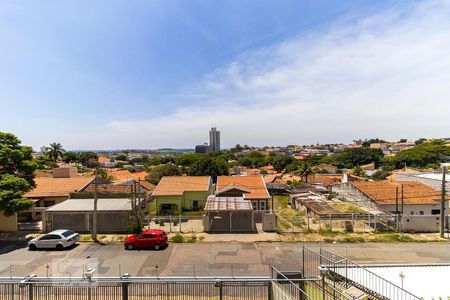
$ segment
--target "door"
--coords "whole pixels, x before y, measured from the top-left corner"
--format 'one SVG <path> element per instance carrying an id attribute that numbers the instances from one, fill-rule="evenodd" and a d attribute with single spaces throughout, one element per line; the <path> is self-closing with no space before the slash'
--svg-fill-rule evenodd
<path id="1" fill-rule="evenodd" d="M 59 235 L 53 234 L 47 234 L 39 239 L 37 246 L 39 248 L 55 248 L 58 243 L 59 242 L 61 241 L 61 237 Z"/>

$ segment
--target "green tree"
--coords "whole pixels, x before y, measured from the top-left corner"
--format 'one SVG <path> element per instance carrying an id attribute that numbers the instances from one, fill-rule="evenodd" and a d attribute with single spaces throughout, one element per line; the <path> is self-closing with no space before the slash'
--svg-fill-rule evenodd
<path id="1" fill-rule="evenodd" d="M 195 153 L 186 153 L 176 158 L 176 163 L 179 165 L 185 166 L 189 166 L 193 164 L 197 161 L 201 159 L 205 156 L 205 154 Z"/>
<path id="2" fill-rule="evenodd" d="M 180 168 L 176 165 L 171 163 L 167 163 L 169 164 L 159 165 L 154 167 L 150 169 L 149 174 L 145 179 L 149 182 L 153 184 L 158 184 L 162 177 L 165 176 L 177 176 L 181 175 L 181 173 Z"/>
<path id="3" fill-rule="evenodd" d="M 128 161 L 128 156 L 126 154 L 122 153 L 118 155 L 115 157 L 115 160 L 122 161 Z"/>
<path id="4" fill-rule="evenodd" d="M 374 162 L 377 167 L 379 165 L 384 155 L 381 149 L 363 148 L 354 148 L 346 150 L 342 153 L 336 154 L 334 158 L 336 160 L 335 164 L 339 167 L 345 166 L 347 168 L 353 168 L 357 166 Z"/>
<path id="5" fill-rule="evenodd" d="M 293 162 L 294 158 L 290 156 L 286 155 L 281 155 L 283 156 L 276 156 L 273 160 L 273 168 L 278 172 L 282 172 L 289 164 Z"/>
<path id="6" fill-rule="evenodd" d="M 370 147 L 370 144 L 375 143 L 384 143 L 387 141 L 377 138 L 373 138 L 368 140 L 366 139 L 362 144 L 362 146 L 365 147 Z"/>
<path id="7" fill-rule="evenodd" d="M 47 149 L 47 155 L 52 158 L 55 163 L 58 159 L 58 158 L 62 158 L 65 151 L 60 143 L 51 143 Z"/>
<path id="8" fill-rule="evenodd" d="M 393 164 L 397 169 L 405 166 L 423 168 L 429 165 L 438 165 L 443 162 L 447 162 L 450 157 L 450 147 L 440 144 L 437 142 L 431 142 L 427 141 L 422 144 L 410 149 L 405 150 L 398 153 L 395 157 L 391 158 L 389 162 Z"/>
<path id="9" fill-rule="evenodd" d="M 58 164 L 51 159 L 50 157 L 46 155 L 41 155 L 43 156 L 36 157 L 34 160 L 35 163 L 38 170 L 50 170 L 54 168 L 58 167 Z"/>
<path id="10" fill-rule="evenodd" d="M 79 155 L 77 153 L 73 152 L 64 152 L 62 160 L 66 163 L 77 163 L 79 160 Z"/>
<path id="11" fill-rule="evenodd" d="M 353 175 L 361 177 L 365 177 L 366 175 L 365 171 L 359 166 L 356 166 L 352 171 L 352 173 Z"/>
<path id="12" fill-rule="evenodd" d="M 89 168 L 93 168 L 98 166 L 99 165 L 98 160 L 98 156 L 96 153 L 89 151 L 85 152 L 82 152 L 79 157 L 79 162 L 84 166 Z"/>
<path id="13" fill-rule="evenodd" d="M 201 159 L 197 161 L 193 164 L 189 170 L 189 175 L 196 176 L 212 176 L 214 183 L 218 176 L 224 175 L 228 175 L 228 166 L 224 159 L 220 157 L 205 156 Z"/>
<path id="14" fill-rule="evenodd" d="M 3 210 L 5 215 L 10 215 L 14 212 L 30 208 L 32 204 L 31 200 L 24 198 L 23 194 L 30 190 L 35 186 L 34 180 L 34 172 L 36 169 L 36 165 L 33 161 L 32 156 L 32 148 L 27 146 L 22 146 L 20 140 L 12 134 L 0 132 L 0 210 Z"/>
<path id="15" fill-rule="evenodd" d="M 105 180 L 111 181 L 115 178 L 112 175 L 108 174 L 107 170 L 103 168 L 99 168 L 98 171 L 98 177 Z"/>
<path id="16" fill-rule="evenodd" d="M 311 165 L 312 164 L 306 163 L 308 162 L 303 162 L 299 169 L 295 172 L 295 173 L 301 177 L 301 179 L 307 183 L 308 183 L 308 176 L 314 174 L 314 171 Z"/>

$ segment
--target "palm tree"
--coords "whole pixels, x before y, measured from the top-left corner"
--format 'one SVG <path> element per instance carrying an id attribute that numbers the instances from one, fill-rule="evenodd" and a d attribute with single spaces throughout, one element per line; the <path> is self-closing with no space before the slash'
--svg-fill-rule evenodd
<path id="1" fill-rule="evenodd" d="M 48 152 L 47 154 L 52 158 L 54 162 L 56 162 L 60 156 L 62 159 L 63 154 L 65 151 L 60 143 L 51 143 L 49 147 L 47 148 Z"/>
<path id="2" fill-rule="evenodd" d="M 299 170 L 298 169 L 295 173 L 301 177 L 307 184 L 308 182 L 308 176 L 314 174 L 314 170 L 312 168 L 310 164 L 305 162 L 306 163 L 303 163 Z"/>

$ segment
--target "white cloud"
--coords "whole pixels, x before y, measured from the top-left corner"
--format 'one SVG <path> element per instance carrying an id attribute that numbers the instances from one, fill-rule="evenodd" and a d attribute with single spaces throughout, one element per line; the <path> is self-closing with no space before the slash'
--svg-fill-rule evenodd
<path id="1" fill-rule="evenodd" d="M 450 123 L 447 119 L 450 113 L 450 1 L 422 3 L 412 7 L 397 7 L 357 21 L 336 23 L 327 30 L 323 30 L 296 37 L 274 46 L 243 54 L 227 65 L 207 75 L 197 83 L 177 93 L 177 97 L 201 95 L 201 101 L 194 101 L 165 116 L 156 116 L 147 120 L 113 121 L 106 125 L 110 135 L 116 137 L 114 145 L 137 147 L 159 147 L 163 146 L 188 147 L 206 141 L 208 128 L 216 125 L 222 132 L 223 145 L 229 146 L 239 143 L 258 145 L 349 141 L 361 137 L 381 137 L 391 139 L 405 137 L 412 138 L 450 135 Z"/>

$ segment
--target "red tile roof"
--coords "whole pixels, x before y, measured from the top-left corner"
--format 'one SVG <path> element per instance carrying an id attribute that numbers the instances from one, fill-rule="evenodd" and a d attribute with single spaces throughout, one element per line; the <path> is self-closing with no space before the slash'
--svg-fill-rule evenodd
<path id="1" fill-rule="evenodd" d="M 63 178 L 48 178 L 44 177 L 40 178 L 35 178 L 36 187 L 32 190 L 23 196 L 30 198 L 55 197 L 68 197 L 70 193 L 79 191 L 86 187 L 94 178 L 92 177 L 83 177 L 79 177 Z"/>
<path id="2" fill-rule="evenodd" d="M 254 199 L 266 199 L 270 198 L 269 194 L 266 187 L 264 180 L 262 176 L 256 175 L 258 176 L 218 176 L 217 181 L 217 191 L 224 189 L 225 187 L 238 186 L 244 187 L 249 189 L 250 193 L 244 193 L 244 198 L 249 200 Z"/>
<path id="3" fill-rule="evenodd" d="M 152 194 L 154 196 L 180 195 L 183 195 L 184 192 L 193 191 L 208 191 L 210 187 L 211 182 L 211 178 L 208 176 L 164 176 L 154 190 Z"/>
<path id="4" fill-rule="evenodd" d="M 401 200 L 401 190 L 403 185 L 403 194 L 404 204 L 436 204 L 440 199 L 440 193 L 432 188 L 419 182 L 412 182 L 406 181 L 402 182 L 380 181 L 368 181 L 364 182 L 351 182 L 352 185 L 377 204 L 396 204 L 396 187 L 398 190 L 399 204 Z"/>

